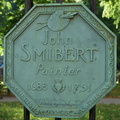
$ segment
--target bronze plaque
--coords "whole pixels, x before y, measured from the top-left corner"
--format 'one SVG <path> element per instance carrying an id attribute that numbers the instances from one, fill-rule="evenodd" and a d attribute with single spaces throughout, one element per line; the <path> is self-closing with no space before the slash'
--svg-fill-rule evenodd
<path id="1" fill-rule="evenodd" d="M 86 7 L 82 4 L 57 4 L 53 5 L 35 5 L 16 25 L 5 37 L 5 71 L 4 82 L 8 87 L 28 110 L 35 116 L 42 117 L 76 118 L 80 118 L 87 112 L 103 97 L 115 86 L 116 81 L 115 77 L 116 65 L 116 38 L 114 34 Z"/>

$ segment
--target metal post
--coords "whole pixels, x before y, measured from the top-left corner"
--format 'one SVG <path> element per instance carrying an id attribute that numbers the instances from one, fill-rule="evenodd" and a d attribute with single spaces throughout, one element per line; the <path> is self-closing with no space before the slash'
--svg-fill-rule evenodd
<path id="1" fill-rule="evenodd" d="M 24 120 L 30 120 L 30 113 L 26 107 L 24 107 Z"/>
<path id="2" fill-rule="evenodd" d="M 90 9 L 95 15 L 96 13 L 96 0 L 90 0 Z"/>
<path id="3" fill-rule="evenodd" d="M 25 14 L 32 8 L 33 4 L 33 0 L 25 0 Z M 24 107 L 24 120 L 30 120 L 30 113 L 26 107 Z"/>
<path id="4" fill-rule="evenodd" d="M 89 112 L 89 120 L 96 120 L 96 104 Z"/>
<path id="5" fill-rule="evenodd" d="M 92 108 L 91 109 L 89 112 L 89 120 L 96 120 L 96 105 Z M 95 15 L 96 13 L 96 0 L 90 0 L 90 9 Z"/>
<path id="6" fill-rule="evenodd" d="M 33 0 L 25 0 L 25 14 L 32 8 L 33 4 Z"/>
<path id="7" fill-rule="evenodd" d="M 62 0 L 56 0 L 56 3 L 62 3 Z"/>
<path id="8" fill-rule="evenodd" d="M 61 118 L 55 118 L 55 120 L 61 120 Z"/>

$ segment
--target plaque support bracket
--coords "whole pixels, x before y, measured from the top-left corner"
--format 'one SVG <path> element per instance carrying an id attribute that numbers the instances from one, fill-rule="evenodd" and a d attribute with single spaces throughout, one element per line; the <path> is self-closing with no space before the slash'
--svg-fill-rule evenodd
<path id="1" fill-rule="evenodd" d="M 61 118 L 55 118 L 55 120 L 61 120 Z"/>
<path id="2" fill-rule="evenodd" d="M 30 120 L 30 113 L 26 107 L 24 107 L 24 120 Z"/>
<path id="3" fill-rule="evenodd" d="M 92 108 L 91 109 L 89 112 L 89 120 L 96 120 L 96 105 Z"/>
<path id="4" fill-rule="evenodd" d="M 91 107 L 91 110 L 89 112 L 89 120 L 96 120 L 96 104 L 95 107 L 94 105 L 92 109 Z M 25 13 L 27 13 L 28 12 L 30 8 L 32 8 L 33 3 L 32 5 L 33 2 L 32 1 L 34 0 L 25 0 L 25 6 L 26 4 L 25 9 Z M 96 11 L 96 0 L 90 0 L 90 9 L 95 15 Z M 24 120 L 30 120 L 30 114 L 29 110 L 25 107 L 24 108 Z M 62 3 L 62 0 L 56 0 L 56 3 Z M 61 120 L 61 118 L 55 118 L 55 120 Z M 27 4 L 28 3 L 30 4 Z"/>
<path id="5" fill-rule="evenodd" d="M 94 105 L 92 109 L 91 107 L 91 110 L 89 112 L 89 120 L 96 120 L 96 104 L 95 107 Z M 96 13 L 96 0 L 90 0 L 90 9 L 95 15 Z"/>
<path id="6" fill-rule="evenodd" d="M 25 14 L 32 8 L 33 4 L 33 0 L 25 0 L 24 4 L 25 2 Z M 30 113 L 28 109 L 24 106 L 24 120 L 30 120 Z"/>

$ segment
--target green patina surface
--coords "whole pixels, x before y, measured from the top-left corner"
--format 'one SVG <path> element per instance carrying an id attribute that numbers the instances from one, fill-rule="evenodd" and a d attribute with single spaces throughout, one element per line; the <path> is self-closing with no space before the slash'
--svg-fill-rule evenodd
<path id="1" fill-rule="evenodd" d="M 89 10 L 82 4 L 50 4 L 48 5 L 35 5 L 16 25 L 5 37 L 5 65 L 4 82 L 8 87 L 28 110 L 35 116 L 42 117 L 49 117 L 72 118 L 80 118 L 86 113 L 103 97 L 115 86 L 116 81 L 115 77 L 116 65 L 116 38 L 114 34 Z"/>

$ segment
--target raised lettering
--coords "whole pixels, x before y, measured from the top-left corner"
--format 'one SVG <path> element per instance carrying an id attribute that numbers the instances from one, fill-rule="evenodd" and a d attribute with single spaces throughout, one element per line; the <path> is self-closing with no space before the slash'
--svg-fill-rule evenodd
<path id="1" fill-rule="evenodd" d="M 90 51 L 90 62 L 93 62 L 93 58 L 94 54 L 95 51 L 99 51 L 98 50 L 93 48 L 94 49 L 91 48 L 89 48 L 85 51 Z"/>
<path id="2" fill-rule="evenodd" d="M 45 91 L 49 88 L 48 87 L 46 83 L 43 83 L 35 81 L 33 83 L 29 83 L 27 86 L 28 90 L 37 91 Z"/>
<path id="3" fill-rule="evenodd" d="M 59 46 L 61 44 L 64 44 L 63 38 L 61 37 L 60 36 L 60 32 L 57 33 L 58 36 L 57 37 Z"/>
<path id="4" fill-rule="evenodd" d="M 55 60 L 58 61 L 62 60 L 63 58 L 62 50 L 60 49 L 55 49 Z"/>
<path id="5" fill-rule="evenodd" d="M 52 68 L 51 67 L 50 72 L 51 75 L 54 74 L 54 68 Z"/>
<path id="6" fill-rule="evenodd" d="M 74 49 L 76 48 L 71 48 L 57 49 L 59 48 L 54 49 L 50 48 L 52 49 L 45 49 L 39 50 L 35 48 L 31 49 L 33 50 L 32 53 L 33 53 L 32 56 L 32 60 L 35 61 L 38 59 L 38 60 L 47 61 L 64 61 L 62 60 L 71 62 L 76 61 L 81 61 L 81 60 L 85 62 L 86 63 L 90 62 L 94 62 L 95 60 L 95 51 L 99 51 L 98 50 L 94 48 L 90 48 L 84 49 L 80 48 Z M 22 46 L 22 50 L 25 52 L 26 56 L 25 58 L 23 57 L 20 58 L 20 60 L 25 61 L 29 61 L 31 59 L 31 55 L 29 51 L 30 50 L 25 47 L 28 47 L 29 49 L 29 44 L 23 44 Z"/>
<path id="7" fill-rule="evenodd" d="M 61 73 L 61 69 L 56 69 L 55 74 L 56 75 L 60 75 Z"/>
<path id="8" fill-rule="evenodd" d="M 63 72 L 63 73 L 66 77 L 67 74 L 67 71 L 69 66 L 66 66 Z"/>
<path id="9" fill-rule="evenodd" d="M 66 41 L 66 45 L 72 45 L 73 44 L 73 40 L 71 38 L 67 38 Z"/>
<path id="10" fill-rule="evenodd" d="M 76 71 L 76 75 L 78 75 L 81 71 L 82 70 L 78 69 Z"/>
<path id="11" fill-rule="evenodd" d="M 75 69 L 70 69 L 69 71 L 69 75 L 71 75 L 71 76 L 75 74 Z"/>
<path id="12" fill-rule="evenodd" d="M 44 75 L 48 75 L 46 74 L 48 73 L 46 68 L 45 67 L 42 71 L 43 76 Z"/>
<path id="13" fill-rule="evenodd" d="M 68 84 L 68 90 L 74 94 L 79 94 L 83 92 L 90 92 L 91 90 L 91 84 L 85 83 L 76 83 L 72 84 Z"/>
<path id="14" fill-rule="evenodd" d="M 72 49 L 68 48 L 70 49 L 65 49 L 65 60 L 68 61 L 74 61 L 75 59 L 74 53 L 74 49 Z"/>
<path id="15" fill-rule="evenodd" d="M 43 46 L 44 45 L 48 44 L 48 31 L 46 29 L 45 34 L 45 41 L 42 42 Z"/>
<path id="16" fill-rule="evenodd" d="M 37 49 L 33 49 L 33 58 L 34 62 L 36 59 L 36 55 L 40 57 L 41 55 L 42 57 L 43 62 L 45 60 L 46 50 L 46 49 L 43 50 L 39 52 L 38 53 Z"/>
<path id="17" fill-rule="evenodd" d="M 48 44 L 53 45 L 57 44 L 58 45 L 72 45 L 73 43 L 73 42 L 72 38 L 64 38 L 61 36 L 61 32 L 57 32 L 57 34 L 55 36 L 51 37 L 50 36 L 51 33 L 47 30 L 45 32 L 45 40 L 43 41 L 42 42 L 43 45 L 47 45 Z"/>
<path id="18" fill-rule="evenodd" d="M 56 41 L 55 38 L 51 38 L 50 40 L 50 44 L 53 45 L 57 42 Z"/>
<path id="19" fill-rule="evenodd" d="M 68 67 L 70 66 L 66 66 L 62 68 L 53 68 L 55 67 L 50 68 L 44 67 L 46 66 L 42 64 L 38 64 L 37 68 L 36 69 L 35 74 L 36 76 L 39 72 L 43 75 L 56 75 L 54 76 L 58 75 L 62 75 L 67 76 L 68 75 L 72 76 L 76 76 L 80 74 L 81 70 L 80 69 L 72 68 Z"/>
<path id="20" fill-rule="evenodd" d="M 21 46 L 23 51 L 24 51 L 27 56 L 28 57 L 24 58 L 22 56 L 21 60 L 26 62 L 30 60 L 31 58 L 31 56 L 29 52 L 26 48 L 27 47 L 30 45 L 28 43 L 24 44 L 26 43 L 22 44 L 22 46 Z"/>
<path id="21" fill-rule="evenodd" d="M 43 70 L 44 68 L 43 64 L 39 64 L 35 73 L 37 75 L 39 71 Z"/>
<path id="22" fill-rule="evenodd" d="M 78 61 L 80 56 L 82 58 L 84 62 L 88 62 L 87 61 L 84 57 L 84 55 L 85 51 L 83 49 L 79 49 L 78 47 L 77 52 L 77 59 Z"/>
<path id="23" fill-rule="evenodd" d="M 50 60 L 51 62 L 52 58 L 52 49 L 48 49 L 48 60 Z"/>

